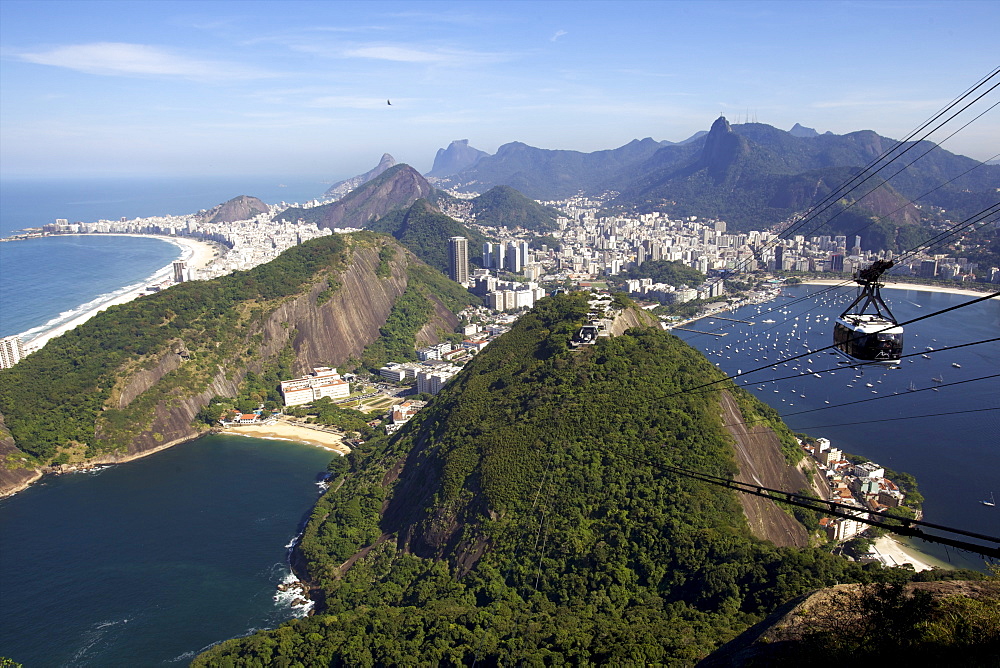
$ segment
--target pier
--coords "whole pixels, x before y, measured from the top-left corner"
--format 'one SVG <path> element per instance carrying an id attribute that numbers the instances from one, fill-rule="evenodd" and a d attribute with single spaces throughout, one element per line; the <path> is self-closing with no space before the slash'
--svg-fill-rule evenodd
<path id="1" fill-rule="evenodd" d="M 756 324 L 752 321 L 744 320 L 723 317 L 715 315 L 708 315 L 703 317 L 699 319 L 712 318 L 719 320 L 722 320 L 747 324 L 751 325 Z"/>
<path id="2" fill-rule="evenodd" d="M 684 327 L 674 327 L 671 329 L 686 331 L 695 333 L 700 334 L 705 334 L 720 337 L 727 336 L 728 332 L 719 333 L 713 332 L 702 331 Z"/>

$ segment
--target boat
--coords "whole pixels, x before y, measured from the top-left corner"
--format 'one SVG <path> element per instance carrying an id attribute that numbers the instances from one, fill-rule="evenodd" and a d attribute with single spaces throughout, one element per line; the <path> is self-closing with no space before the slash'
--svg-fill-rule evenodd
<path id="1" fill-rule="evenodd" d="M 995 507 L 995 499 L 993 493 L 991 492 L 990 500 L 989 501 L 983 500 L 980 502 L 984 505 L 990 507 Z"/>
<path id="2" fill-rule="evenodd" d="M 961 368 L 960 364 L 953 362 L 952 365 L 955 368 Z"/>

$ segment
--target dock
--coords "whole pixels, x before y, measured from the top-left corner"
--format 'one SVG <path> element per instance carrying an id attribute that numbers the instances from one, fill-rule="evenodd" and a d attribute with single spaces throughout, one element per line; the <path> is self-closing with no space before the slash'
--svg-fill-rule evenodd
<path id="1" fill-rule="evenodd" d="M 756 324 L 752 321 L 729 318 L 723 317 L 716 315 L 707 315 L 698 319 L 712 318 L 714 319 L 728 321 L 742 323 L 751 325 Z"/>
<path id="2" fill-rule="evenodd" d="M 685 331 L 700 334 L 705 334 L 720 337 L 726 336 L 729 332 L 722 332 L 722 333 L 702 331 L 684 327 L 674 327 L 671 329 Z"/>

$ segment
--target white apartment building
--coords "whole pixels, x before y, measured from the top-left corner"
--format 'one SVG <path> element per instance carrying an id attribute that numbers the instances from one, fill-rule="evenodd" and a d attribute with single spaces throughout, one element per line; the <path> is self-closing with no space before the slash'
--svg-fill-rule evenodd
<path id="1" fill-rule="evenodd" d="M 324 397 L 335 399 L 347 398 L 350 394 L 349 383 L 341 378 L 335 369 L 327 367 L 316 367 L 310 375 L 299 378 L 281 382 L 281 389 L 285 402 L 285 407 L 310 403 Z"/>
<path id="2" fill-rule="evenodd" d="M 11 368 L 21 360 L 25 355 L 23 344 L 19 337 L 15 336 L 8 336 L 0 339 L 0 368 Z"/>

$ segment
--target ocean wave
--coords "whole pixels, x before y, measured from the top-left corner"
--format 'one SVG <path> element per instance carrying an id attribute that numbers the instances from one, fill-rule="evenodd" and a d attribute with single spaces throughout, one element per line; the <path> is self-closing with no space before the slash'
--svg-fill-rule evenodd
<path id="1" fill-rule="evenodd" d="M 315 606 L 315 602 L 308 598 L 307 588 L 289 568 L 287 573 L 278 586 L 277 590 L 272 597 L 276 607 L 288 609 L 296 617 L 305 617 Z"/>
<path id="2" fill-rule="evenodd" d="M 159 282 L 173 274 L 173 261 L 188 259 L 194 252 L 180 244 L 172 244 L 188 252 L 179 254 L 170 264 L 160 268 L 142 280 L 99 295 L 93 299 L 72 309 L 62 312 L 42 325 L 30 329 L 17 335 L 23 342 L 30 344 L 33 340 L 41 337 L 55 329 L 89 312 L 101 310 L 106 305 L 126 294 L 140 289 L 149 284 Z"/>

